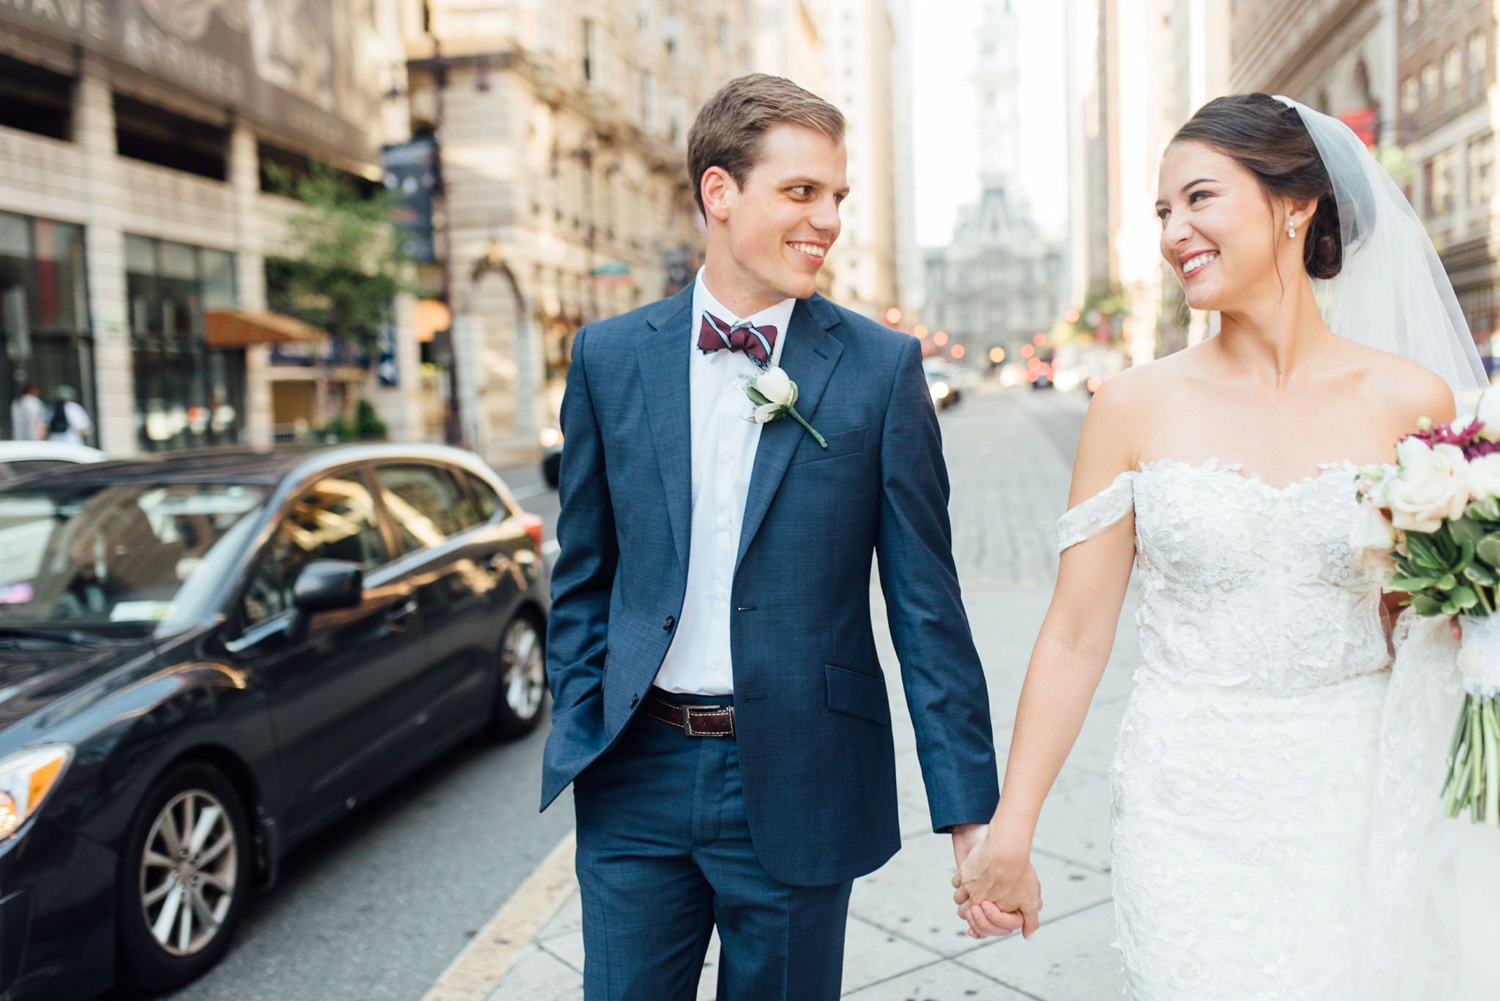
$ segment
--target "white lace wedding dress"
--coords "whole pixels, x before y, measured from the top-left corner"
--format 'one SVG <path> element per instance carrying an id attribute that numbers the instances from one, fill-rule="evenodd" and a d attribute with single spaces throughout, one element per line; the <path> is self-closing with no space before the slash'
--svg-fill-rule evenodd
<path id="1" fill-rule="evenodd" d="M 1347 541 L 1354 505 L 1354 466 L 1339 463 L 1279 489 L 1214 460 L 1196 465 L 1165 459 L 1122 474 L 1106 490 L 1069 511 L 1058 524 L 1059 549 L 1082 542 L 1134 512 L 1140 606 L 1137 615 L 1143 662 L 1123 720 L 1112 775 L 1113 886 L 1127 993 L 1137 1001 L 1320 1001 L 1454 997 L 1448 993 L 1407 993 L 1396 986 L 1395 953 L 1384 946 L 1399 941 L 1425 823 L 1437 790 L 1430 743 L 1415 750 L 1400 713 L 1442 716 L 1442 693 L 1423 683 L 1424 701 L 1408 699 L 1387 719 L 1390 657 L 1379 614 L 1380 586 L 1356 561 Z M 1446 639 L 1428 627 L 1421 636 L 1429 659 Z"/>

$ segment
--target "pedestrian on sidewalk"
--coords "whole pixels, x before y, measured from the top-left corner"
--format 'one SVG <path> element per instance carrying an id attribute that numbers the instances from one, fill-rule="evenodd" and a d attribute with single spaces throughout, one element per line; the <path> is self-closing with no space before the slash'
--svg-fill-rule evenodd
<path id="1" fill-rule="evenodd" d="M 951 834 L 957 861 L 978 841 L 999 796 L 986 685 L 965 615 L 951 551 L 947 474 L 917 341 L 831 303 L 814 292 L 819 271 L 840 231 L 839 206 L 847 192 L 844 120 L 837 108 L 781 78 L 757 74 L 730 81 L 703 106 L 689 134 L 689 174 L 707 225 L 706 264 L 683 293 L 577 332 L 564 402 L 559 539 L 547 649 L 554 708 L 544 767 L 542 807 L 574 783 L 588 1001 L 692 1001 L 714 927 L 722 942 L 717 996 L 724 1001 L 831 1001 L 840 994 L 844 934 L 852 880 L 881 866 L 899 847 L 894 754 L 887 692 L 873 637 L 868 582 L 872 559 L 878 558 L 888 619 L 915 728 L 934 830 Z"/>
<path id="2" fill-rule="evenodd" d="M 39 395 L 37 387 L 29 383 L 24 386 L 22 393 L 12 401 L 10 412 L 12 432 L 12 439 L 18 441 L 34 441 L 43 440 L 45 436 L 45 420 L 46 408 Z"/>
<path id="3" fill-rule="evenodd" d="M 47 440 L 85 445 L 85 437 L 92 429 L 92 423 L 85 409 L 77 402 L 75 389 L 68 385 L 60 385 L 56 392 L 56 399 L 49 411 L 46 427 Z"/>

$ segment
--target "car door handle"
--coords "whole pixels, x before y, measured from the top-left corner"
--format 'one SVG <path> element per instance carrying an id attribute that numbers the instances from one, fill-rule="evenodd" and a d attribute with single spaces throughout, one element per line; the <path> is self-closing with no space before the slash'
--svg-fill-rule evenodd
<path id="1" fill-rule="evenodd" d="M 388 628 L 393 632 L 400 632 L 406 630 L 411 625 L 419 606 L 417 599 L 412 597 L 386 612 L 385 619 Z"/>

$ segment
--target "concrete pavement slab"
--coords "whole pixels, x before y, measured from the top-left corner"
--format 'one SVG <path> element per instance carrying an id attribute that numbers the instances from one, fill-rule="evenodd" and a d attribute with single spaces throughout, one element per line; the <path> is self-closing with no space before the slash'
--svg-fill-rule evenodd
<path id="1" fill-rule="evenodd" d="M 539 947 L 534 947 L 526 953 L 499 984 L 492 996 L 497 1001 L 558 1001 L 565 998 L 578 999 L 583 997 L 583 981 L 582 974 Z"/>
<path id="2" fill-rule="evenodd" d="M 941 962 L 845 995 L 852 1001 L 992 1001 L 1034 1001 L 1001 985 L 992 979 L 951 962 Z"/>
<path id="3" fill-rule="evenodd" d="M 1106 903 L 1060 920 L 1045 922 L 1029 942 L 1018 937 L 993 942 L 953 961 L 958 964 L 988 976 L 1005 985 L 1043 1001 L 1105 1001 L 1123 996 L 1123 975 L 1118 951 L 1113 946 L 1115 931 L 1113 903 Z"/>

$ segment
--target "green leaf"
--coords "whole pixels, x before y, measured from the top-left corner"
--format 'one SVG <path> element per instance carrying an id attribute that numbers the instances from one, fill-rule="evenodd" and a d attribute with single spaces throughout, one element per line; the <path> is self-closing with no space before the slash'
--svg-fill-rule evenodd
<path id="1" fill-rule="evenodd" d="M 1432 536 L 1414 532 L 1408 532 L 1406 536 L 1407 547 L 1413 559 L 1418 565 L 1431 569 L 1445 569 L 1448 563 L 1441 554 Z"/>
<path id="2" fill-rule="evenodd" d="M 1500 499 L 1492 498 L 1476 502 L 1470 506 L 1470 513 L 1484 519 L 1492 521 L 1500 520 Z"/>
<path id="3" fill-rule="evenodd" d="M 1465 567 L 1463 571 L 1466 578 L 1475 583 L 1487 586 L 1494 586 L 1500 582 L 1500 578 L 1493 570 L 1478 562 L 1474 562 Z"/>
<path id="4" fill-rule="evenodd" d="M 1475 547 L 1473 542 L 1467 539 L 1463 539 L 1459 543 L 1460 551 L 1457 559 L 1453 564 L 1451 568 L 1455 574 L 1461 573 L 1473 562 L 1475 555 Z"/>
<path id="5" fill-rule="evenodd" d="M 1440 590 L 1447 591 L 1451 591 L 1456 588 L 1458 584 L 1457 579 L 1453 574 L 1447 573 L 1438 579 L 1432 586 Z"/>
<path id="6" fill-rule="evenodd" d="M 1439 579 L 1422 576 L 1414 576 L 1404 577 L 1398 576 L 1390 580 L 1386 585 L 1389 590 L 1413 593 L 1437 586 Z"/>
<path id="7" fill-rule="evenodd" d="M 1453 590 L 1450 601 L 1459 611 L 1466 611 L 1479 603 L 1479 597 L 1474 590 L 1465 585 L 1460 585 Z"/>
<path id="8" fill-rule="evenodd" d="M 1449 532 L 1441 528 L 1431 536 L 1445 564 L 1451 566 L 1458 557 L 1459 550 Z"/>
<path id="9" fill-rule="evenodd" d="M 1476 520 L 1465 517 L 1449 523 L 1448 528 L 1452 537 L 1461 545 L 1467 542 L 1471 546 L 1476 545 L 1486 534 L 1484 526 Z"/>
<path id="10" fill-rule="evenodd" d="M 1419 615 L 1432 616 L 1443 614 L 1443 604 L 1423 594 L 1413 594 L 1407 603 L 1416 610 Z"/>
<path id="11" fill-rule="evenodd" d="M 1500 569 L 1500 533 L 1493 533 L 1486 536 L 1476 544 L 1476 556 L 1491 568 Z"/>
<path id="12" fill-rule="evenodd" d="M 748 396 L 755 405 L 760 406 L 769 404 L 770 400 L 756 388 L 747 384 L 746 391 Z"/>

